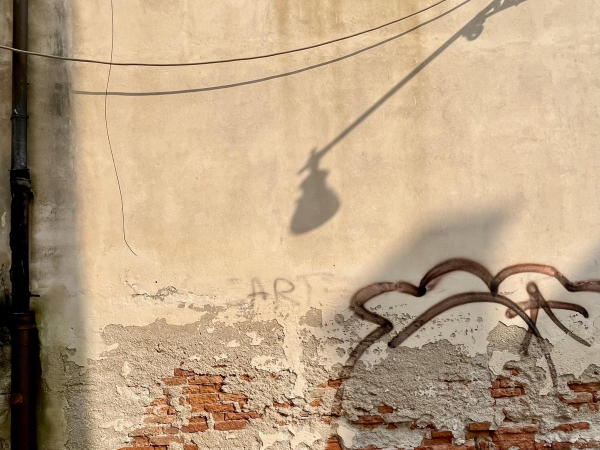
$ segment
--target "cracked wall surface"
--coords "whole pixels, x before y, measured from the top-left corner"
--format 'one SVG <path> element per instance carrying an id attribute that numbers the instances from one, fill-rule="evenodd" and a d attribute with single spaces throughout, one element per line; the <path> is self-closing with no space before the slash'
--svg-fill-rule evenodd
<path id="1" fill-rule="evenodd" d="M 446 0 L 442 2 L 333 0 L 212 2 L 205 0 L 140 0 L 113 3 L 114 61 L 191 61 L 270 53 L 326 41 L 406 16 L 391 26 L 317 49 L 261 60 L 192 67 L 113 67 L 107 87 L 107 67 L 30 58 L 30 160 L 35 196 L 32 212 L 32 293 L 41 342 L 42 382 L 39 400 L 40 450 L 291 450 L 555 450 L 600 448 L 600 310 L 598 281 L 599 213 L 598 97 L 599 7 L 593 0 Z M 111 53 L 111 3 L 103 0 L 76 2 L 30 0 L 30 48 L 48 53 L 106 60 Z M 0 329 L 0 449 L 10 449 L 10 337 Z M 11 55 L 0 52 L 0 166 L 9 170 Z M 3 293 L 10 292 L 9 185 L 0 188 L 0 278 Z M 397 347 L 389 343 L 425 311 L 473 292 L 485 301 L 460 305 L 423 322 Z M 0 0 L 0 42 L 10 43 L 11 9 L 9 0 Z M 545 265 L 518 271 L 495 286 L 503 268 L 527 262 Z M 541 338 L 535 338 L 509 301 L 533 318 Z M 448 260 L 460 268 L 437 276 Z M 362 306 L 360 298 L 378 290 L 382 290 Z"/>

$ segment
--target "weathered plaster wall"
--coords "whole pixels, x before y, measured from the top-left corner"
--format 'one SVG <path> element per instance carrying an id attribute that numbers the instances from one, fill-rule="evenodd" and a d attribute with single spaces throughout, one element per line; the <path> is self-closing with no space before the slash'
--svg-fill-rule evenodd
<path id="1" fill-rule="evenodd" d="M 505 280 L 499 292 L 517 302 L 527 301 L 527 283 L 534 281 L 547 300 L 571 302 L 586 308 L 589 318 L 572 311 L 554 310 L 561 323 L 590 344 L 589 348 L 565 334 L 541 311 L 538 324 L 545 343 L 533 339 L 527 352 L 521 347 L 527 332 L 521 319 L 507 317 L 505 306 L 490 303 L 462 306 L 440 315 L 395 349 L 386 343 L 425 309 L 456 293 L 487 290 L 481 280 L 461 271 L 446 275 L 421 298 L 390 292 L 371 301 L 367 308 L 390 320 L 396 329 L 372 344 L 349 371 L 352 352 L 376 326 L 355 315 L 349 301 L 360 288 L 379 281 L 418 283 L 429 269 L 444 260 L 459 257 L 479 261 L 493 273 L 514 263 L 537 262 L 557 267 L 569 280 L 598 279 L 599 170 L 598 143 L 598 5 L 594 2 L 536 1 L 448 1 L 382 30 L 311 51 L 250 62 L 178 68 L 112 67 L 106 114 L 115 167 L 108 144 L 104 106 L 108 67 L 31 59 L 30 135 L 34 189 L 32 275 L 42 347 L 43 391 L 40 412 L 41 449 L 120 449 L 135 446 L 144 450 L 249 449 L 405 449 L 437 446 L 435 450 L 478 448 L 599 448 L 598 408 L 600 307 L 597 293 L 567 291 L 554 277 L 523 273 Z M 114 3 L 114 61 L 184 61 L 266 53 L 328 40 L 419 11 L 433 3 L 374 1 L 232 2 L 139 0 Z M 50 53 L 107 59 L 112 51 L 109 1 L 68 2 L 31 0 L 31 48 Z M 9 168 L 10 56 L 0 52 L 0 70 L 2 167 Z M 8 341 L 1 340 L 0 443 L 8 439 Z M 10 2 L 2 0 L 2 43 L 10 40 Z M 8 232 L 3 219 L 1 261 L 8 268 Z M 7 183 L 0 190 L 1 213 L 10 209 Z M 548 350 L 557 375 L 553 382 L 544 349 Z M 117 167 L 124 209 L 114 172 Z"/>

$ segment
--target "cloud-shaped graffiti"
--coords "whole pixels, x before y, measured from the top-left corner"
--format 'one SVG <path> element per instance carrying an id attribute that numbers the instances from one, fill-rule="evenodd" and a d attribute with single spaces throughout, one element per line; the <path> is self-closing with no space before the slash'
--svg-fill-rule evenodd
<path id="1" fill-rule="evenodd" d="M 446 274 L 459 271 L 470 273 L 483 281 L 488 290 L 480 292 L 467 292 L 453 295 L 438 302 L 426 310 L 400 331 L 387 344 L 394 348 L 400 345 L 427 323 L 442 313 L 458 306 L 475 303 L 493 303 L 500 304 L 508 308 L 506 313 L 507 317 L 520 317 L 527 325 L 530 331 L 523 342 L 522 349 L 526 353 L 533 335 L 538 339 L 548 365 L 553 383 L 557 384 L 557 375 L 547 344 L 536 325 L 540 308 L 544 311 L 556 326 L 569 336 L 583 345 L 590 346 L 590 344 L 567 328 L 552 311 L 556 309 L 573 311 L 587 318 L 589 314 L 585 308 L 573 303 L 545 299 L 535 282 L 529 282 L 526 287 L 529 298 L 526 302 L 517 303 L 498 293 L 500 285 L 508 278 L 518 274 L 536 273 L 556 278 L 568 292 L 591 292 L 600 293 L 600 280 L 596 279 L 572 282 L 553 266 L 529 263 L 513 265 L 503 269 L 495 275 L 477 261 L 461 258 L 453 258 L 436 265 L 425 274 L 418 286 L 405 281 L 373 283 L 358 290 L 351 298 L 350 307 L 361 318 L 379 326 L 355 347 L 346 364 L 347 372 L 343 378 L 348 378 L 353 367 L 360 357 L 373 343 L 394 330 L 394 325 L 386 318 L 366 308 L 366 303 L 385 293 L 398 292 L 416 297 L 425 297 Z"/>

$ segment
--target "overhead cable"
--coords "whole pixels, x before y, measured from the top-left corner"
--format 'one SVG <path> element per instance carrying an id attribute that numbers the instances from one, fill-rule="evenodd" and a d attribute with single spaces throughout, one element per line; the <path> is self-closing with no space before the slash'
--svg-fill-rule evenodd
<path id="1" fill-rule="evenodd" d="M 312 45 L 267 54 L 218 60 L 213 60 L 177 63 L 153 63 L 131 62 L 120 62 L 80 58 L 68 57 L 37 52 L 27 51 L 0 44 L 0 49 L 6 50 L 18 53 L 58 60 L 86 63 L 119 66 L 171 67 L 209 65 L 262 59 L 294 53 L 316 48 L 349 39 L 381 29 L 415 16 L 439 5 L 448 0 L 440 0 L 435 3 L 427 7 L 408 15 L 369 29 L 365 30 L 349 35 Z"/>

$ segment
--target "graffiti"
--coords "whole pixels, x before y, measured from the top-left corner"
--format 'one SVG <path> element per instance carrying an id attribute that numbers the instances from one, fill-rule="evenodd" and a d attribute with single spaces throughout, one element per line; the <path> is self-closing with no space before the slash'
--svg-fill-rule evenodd
<path id="1" fill-rule="evenodd" d="M 527 352 L 533 335 L 537 339 L 546 360 L 553 384 L 557 386 L 557 374 L 545 341 L 536 325 L 539 311 L 541 308 L 557 326 L 570 337 L 583 345 L 590 346 L 590 344 L 567 328 L 554 314 L 555 309 L 573 311 L 587 318 L 589 314 L 584 307 L 571 303 L 545 299 L 535 282 L 528 283 L 526 288 L 530 299 L 521 303 L 517 303 L 498 293 L 500 285 L 508 278 L 518 274 L 537 273 L 556 278 L 568 292 L 589 292 L 600 293 L 600 280 L 588 280 L 572 282 L 554 267 L 540 264 L 518 264 L 503 269 L 495 276 L 481 264 L 471 260 L 462 258 L 453 258 L 436 265 L 427 272 L 417 286 L 405 281 L 373 283 L 358 290 L 350 299 L 350 308 L 361 318 L 379 326 L 359 342 L 350 354 L 340 375 L 341 380 L 347 380 L 351 376 L 354 366 L 368 348 L 384 336 L 394 331 L 394 325 L 390 320 L 366 308 L 368 302 L 385 293 L 397 292 L 418 298 L 423 297 L 435 288 L 437 284 L 444 276 L 457 271 L 470 273 L 481 280 L 485 285 L 488 291 L 463 293 L 451 296 L 433 305 L 417 317 L 394 336 L 387 344 L 393 348 L 398 347 L 426 324 L 441 314 L 458 306 L 477 303 L 496 303 L 508 308 L 506 314 L 510 319 L 518 316 L 527 324 L 529 331 L 522 344 L 522 351 Z M 340 416 L 345 383 L 341 384 L 335 396 L 332 416 Z"/>
<path id="2" fill-rule="evenodd" d="M 499 288 L 505 280 L 517 274 L 536 273 L 555 278 L 568 292 L 587 292 L 600 293 L 600 280 L 596 279 L 572 282 L 554 267 L 540 264 L 518 264 L 503 269 L 495 276 L 480 263 L 465 258 L 454 258 L 439 263 L 428 271 L 417 285 L 405 281 L 372 283 L 358 290 L 350 299 L 350 308 L 359 317 L 378 326 L 354 347 L 341 371 L 329 416 L 333 419 L 342 417 L 344 396 L 347 380 L 351 378 L 355 365 L 368 348 L 395 329 L 390 320 L 366 308 L 368 302 L 385 293 L 397 292 L 417 298 L 421 298 L 434 289 L 443 277 L 453 272 L 467 272 L 480 279 L 488 291 L 469 292 L 453 295 L 438 302 L 419 315 L 400 331 L 389 341 L 388 346 L 395 349 L 426 324 L 441 314 L 457 306 L 479 303 L 495 303 L 507 307 L 506 316 L 512 318 L 519 316 L 527 325 L 529 330 L 521 346 L 521 351 L 527 353 L 532 337 L 536 337 L 548 366 L 553 385 L 557 386 L 557 373 L 551 358 L 547 344 L 536 325 L 539 312 L 541 308 L 557 326 L 570 337 L 583 345 L 590 346 L 590 344 L 567 328 L 555 315 L 553 310 L 568 310 L 589 318 L 588 311 L 582 306 L 572 303 L 545 299 L 535 282 L 529 282 L 526 287 L 529 298 L 526 302 L 516 303 L 499 293 Z M 336 445 L 330 448 L 342 448 L 335 432 L 332 438 Z"/>

